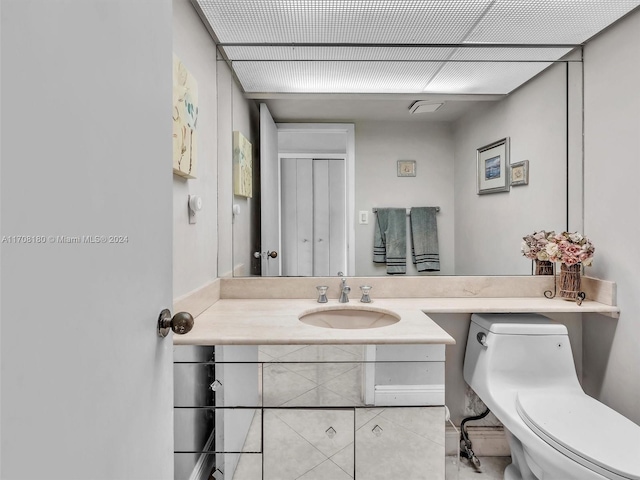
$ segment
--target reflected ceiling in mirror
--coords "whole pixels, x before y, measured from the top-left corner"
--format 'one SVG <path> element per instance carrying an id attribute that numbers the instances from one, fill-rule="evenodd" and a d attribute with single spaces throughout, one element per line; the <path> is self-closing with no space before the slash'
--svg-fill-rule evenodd
<path id="1" fill-rule="evenodd" d="M 507 94 L 614 22 L 640 5 L 638 0 L 543 1 L 535 0 L 481 0 L 477 1 L 441 0 L 322 0 L 318 1 L 270 0 L 256 2 L 220 0 L 193 0 L 224 56 L 230 63 L 245 92 L 250 93 L 446 93 Z"/>

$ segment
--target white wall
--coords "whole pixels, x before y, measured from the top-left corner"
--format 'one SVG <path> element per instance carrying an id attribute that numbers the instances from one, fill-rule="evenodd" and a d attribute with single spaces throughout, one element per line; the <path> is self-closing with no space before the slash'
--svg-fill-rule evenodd
<path id="1" fill-rule="evenodd" d="M 437 219 L 441 269 L 440 274 L 454 274 L 454 245 L 453 136 L 449 124 L 442 123 L 392 122 L 358 122 L 355 127 L 356 173 L 356 219 L 359 211 L 369 211 L 369 225 L 356 225 L 356 275 L 361 276 L 386 275 L 386 266 L 372 263 L 375 216 L 371 211 L 373 207 L 398 207 L 441 206 Z M 417 177 L 397 177 L 397 160 L 416 160 Z M 407 258 L 407 275 L 418 275 L 417 271 L 411 260 L 410 242 L 408 239 Z M 407 236 L 410 231 L 407 222 Z"/>
<path id="2" fill-rule="evenodd" d="M 455 273 L 463 275 L 490 275 L 508 272 L 515 274 L 531 274 L 531 263 L 520 254 L 520 243 L 523 236 L 541 229 L 563 231 L 566 227 L 566 73 L 564 63 L 550 68 L 498 103 L 475 110 L 457 122 L 454 129 L 455 165 Z M 530 178 L 529 185 L 512 187 L 510 192 L 476 195 L 476 149 L 506 137 L 510 138 L 510 164 L 529 159 Z"/>
<path id="3" fill-rule="evenodd" d="M 218 238 L 217 215 L 217 115 L 216 80 L 216 47 L 189 0 L 173 0 L 173 50 L 196 80 L 198 85 L 199 114 L 198 119 L 198 159 L 196 179 L 186 179 L 177 175 L 173 175 L 174 259 L 174 298 L 180 297 L 199 288 L 215 279 L 218 272 L 217 249 Z M 189 224 L 187 202 L 189 194 L 199 195 L 203 201 L 203 208 L 197 215 L 197 224 Z"/>
<path id="4" fill-rule="evenodd" d="M 640 237 L 640 190 L 638 180 L 640 176 L 640 96 L 637 89 L 640 84 L 640 10 L 587 44 L 584 54 L 585 94 L 585 231 L 597 247 L 594 264 L 589 273 L 595 276 L 616 281 L 621 314 L 618 321 L 593 314 L 586 316 L 584 327 L 585 388 L 589 393 L 636 422 L 640 424 L 640 408 L 637 403 L 640 396 L 640 290 L 640 251 L 637 244 Z"/>

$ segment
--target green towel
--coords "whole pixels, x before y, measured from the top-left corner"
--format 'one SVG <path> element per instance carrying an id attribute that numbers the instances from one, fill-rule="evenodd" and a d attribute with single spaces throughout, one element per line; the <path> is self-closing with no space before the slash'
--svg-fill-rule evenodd
<path id="1" fill-rule="evenodd" d="M 412 259 L 417 268 L 418 272 L 435 271 L 440 271 L 439 251 L 437 229 L 437 222 L 436 217 L 437 207 L 411 207 L 410 219 L 412 243 Z"/>
<path id="2" fill-rule="evenodd" d="M 377 212 L 377 218 L 374 236 L 374 246 L 373 259 L 374 263 L 387 263 L 387 274 L 406 274 L 406 209 L 394 208 L 380 208 Z"/>

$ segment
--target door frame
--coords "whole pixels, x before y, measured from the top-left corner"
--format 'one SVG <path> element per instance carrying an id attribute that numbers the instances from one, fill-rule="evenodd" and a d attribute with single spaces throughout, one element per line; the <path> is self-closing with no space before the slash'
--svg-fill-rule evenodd
<path id="1" fill-rule="evenodd" d="M 324 158 L 328 159 L 337 158 L 345 160 L 346 198 L 346 237 L 347 259 L 347 271 L 343 274 L 353 276 L 355 272 L 355 150 L 355 124 L 342 124 L 292 123 L 276 123 L 279 132 L 284 130 L 288 132 L 313 133 L 344 133 L 346 137 L 346 153 L 327 153 L 320 151 L 309 153 L 278 153 L 279 213 L 281 209 L 281 183 L 280 171 L 282 158 Z"/>

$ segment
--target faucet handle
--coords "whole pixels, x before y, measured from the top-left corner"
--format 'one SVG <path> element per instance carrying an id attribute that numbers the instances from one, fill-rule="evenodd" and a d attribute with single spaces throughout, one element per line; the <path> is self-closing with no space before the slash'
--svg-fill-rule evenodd
<path id="1" fill-rule="evenodd" d="M 328 301 L 326 294 L 327 290 L 328 290 L 328 286 L 317 286 L 316 288 L 318 292 L 318 297 L 317 302 L 320 303 L 327 303 Z"/>
<path id="2" fill-rule="evenodd" d="M 370 297 L 370 291 L 372 287 L 370 286 L 362 285 L 364 286 L 360 286 L 360 288 L 362 292 L 362 296 L 360 300 L 363 303 L 371 303 L 372 301 Z"/>

